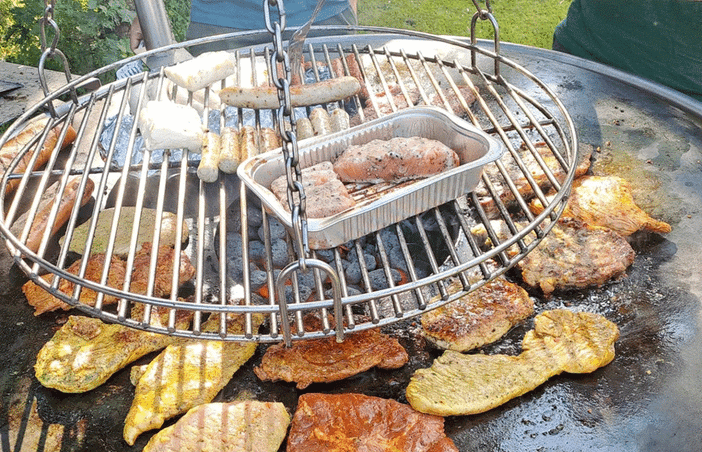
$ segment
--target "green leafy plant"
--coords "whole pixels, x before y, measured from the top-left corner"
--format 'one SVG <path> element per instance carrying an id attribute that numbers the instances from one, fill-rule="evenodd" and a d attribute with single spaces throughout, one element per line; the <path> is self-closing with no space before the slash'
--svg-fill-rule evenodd
<path id="1" fill-rule="evenodd" d="M 55 4 L 54 19 L 60 30 L 59 40 L 57 46 L 67 57 L 71 72 L 75 74 L 83 74 L 127 56 L 129 51 L 127 31 L 133 17 L 128 0 L 57 0 Z M 40 35 L 41 29 L 41 20 L 44 14 L 44 1 L 32 0 L 9 9 L 13 21 L 5 33 L 4 41 L 15 49 L 14 54 L 7 57 L 7 61 L 25 64 L 38 65 L 41 55 Z M 59 59 L 47 59 L 46 68 L 60 71 L 64 69 Z M 47 45 L 51 43 L 55 35 L 53 28 L 47 25 L 46 29 Z"/>

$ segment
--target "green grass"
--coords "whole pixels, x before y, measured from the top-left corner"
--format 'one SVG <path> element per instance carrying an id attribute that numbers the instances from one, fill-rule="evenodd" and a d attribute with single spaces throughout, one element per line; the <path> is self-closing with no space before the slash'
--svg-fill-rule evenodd
<path id="1" fill-rule="evenodd" d="M 470 26 L 475 7 L 471 0 L 359 0 L 359 24 L 364 25 L 407 29 L 438 34 L 462 36 L 470 36 Z M 555 27 L 566 15 L 571 0 L 494 0 L 490 3 L 499 26 L 501 41 L 523 44 L 543 48 L 551 48 L 553 31 Z M 478 38 L 493 39 L 493 29 L 490 23 L 479 21 L 476 28 Z"/>

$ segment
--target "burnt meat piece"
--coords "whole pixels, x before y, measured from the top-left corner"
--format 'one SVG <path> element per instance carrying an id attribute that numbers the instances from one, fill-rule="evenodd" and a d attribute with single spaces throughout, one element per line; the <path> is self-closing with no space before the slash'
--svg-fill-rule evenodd
<path id="1" fill-rule="evenodd" d="M 438 416 L 426 415 L 413 410 L 410 406 L 392 400 L 358 394 L 327 394 L 310 393 L 300 396 L 297 408 L 292 420 L 286 452 L 336 452 L 359 451 L 377 452 L 392 451 L 415 452 L 458 452 L 457 448 L 444 432 L 444 419 Z"/>

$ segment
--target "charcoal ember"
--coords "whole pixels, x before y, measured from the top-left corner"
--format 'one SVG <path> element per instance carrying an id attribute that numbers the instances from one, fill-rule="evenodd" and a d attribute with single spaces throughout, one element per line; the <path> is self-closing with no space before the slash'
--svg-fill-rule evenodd
<path id="1" fill-rule="evenodd" d="M 263 270 L 257 269 L 251 271 L 250 278 L 251 290 L 257 290 L 266 285 L 267 283 L 267 272 Z"/>
<path id="2" fill-rule="evenodd" d="M 249 257 L 251 261 L 262 263 L 265 262 L 266 256 L 265 244 L 263 242 L 256 240 L 249 240 Z"/>
<path id="3" fill-rule="evenodd" d="M 229 259 L 241 260 L 242 256 L 242 237 L 240 233 L 235 232 L 231 232 L 227 234 L 226 247 L 227 245 L 227 255 Z"/>
<path id="4" fill-rule="evenodd" d="M 327 263 L 333 263 L 335 259 L 335 255 L 333 250 L 328 249 L 326 250 L 316 250 L 316 258 L 323 261 Z"/>
<path id="5" fill-rule="evenodd" d="M 276 239 L 271 242 L 271 257 L 272 263 L 275 268 L 282 268 L 286 266 L 290 261 L 288 254 L 288 246 L 285 240 L 281 239 Z"/>
<path id="6" fill-rule="evenodd" d="M 300 285 L 298 289 L 300 301 L 307 301 L 310 297 L 313 294 L 314 290 L 308 286 Z M 292 285 L 285 285 L 285 294 L 287 304 L 295 303 L 295 300 Z"/>
<path id="7" fill-rule="evenodd" d="M 286 228 L 279 221 L 272 217 L 269 222 L 269 229 L 272 240 L 285 238 L 286 232 Z M 261 241 L 265 240 L 264 228 L 262 224 L 257 231 L 257 236 Z"/>
<path id="8" fill-rule="evenodd" d="M 362 274 L 360 266 L 358 261 L 351 262 L 346 260 L 342 260 L 342 264 L 344 269 L 344 274 L 347 284 L 359 284 L 362 278 Z"/>
<path id="9" fill-rule="evenodd" d="M 244 263 L 243 258 L 240 257 L 236 258 L 228 258 L 227 265 L 227 274 L 234 282 L 239 284 L 243 283 L 243 275 Z M 251 275 L 255 272 L 261 272 L 258 268 L 255 263 L 249 262 L 249 269 Z"/>
<path id="10" fill-rule="evenodd" d="M 372 290 L 381 290 L 389 287 L 389 285 L 385 273 L 384 269 L 380 268 L 373 271 L 369 272 L 369 279 Z M 391 276 L 395 285 L 399 284 L 402 280 L 402 276 L 400 272 L 395 269 L 391 269 Z"/>
<path id="11" fill-rule="evenodd" d="M 227 211 L 227 231 L 241 232 L 241 225 L 240 204 L 238 201 L 231 204 L 230 205 Z M 262 225 L 262 215 L 261 208 L 255 205 L 249 205 L 247 208 L 247 223 L 255 232 Z M 257 231 L 254 236 L 257 236 Z"/>

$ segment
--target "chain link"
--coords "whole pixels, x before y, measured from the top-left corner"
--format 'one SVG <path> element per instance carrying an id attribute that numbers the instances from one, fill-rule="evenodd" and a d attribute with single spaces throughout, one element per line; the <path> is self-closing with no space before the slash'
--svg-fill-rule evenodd
<path id="1" fill-rule="evenodd" d="M 44 70 L 47 58 L 51 58 L 60 61 L 63 67 L 67 83 L 71 81 L 71 75 L 68 61 L 66 57 L 57 47 L 60 36 L 60 30 L 54 18 L 55 4 L 55 0 L 44 0 L 44 15 L 40 22 L 40 40 L 42 53 L 38 64 L 39 80 L 43 91 L 46 97 L 50 93 Z M 47 46 L 47 25 L 53 29 L 54 36 L 50 46 Z M 50 112 L 53 117 L 58 117 L 53 102 L 49 102 L 48 107 Z M 78 96 L 74 87 L 70 92 L 71 97 L 74 102 L 78 104 Z"/>
<path id="2" fill-rule="evenodd" d="M 296 136 L 296 128 L 295 113 L 291 103 L 290 88 L 292 75 L 288 51 L 284 48 L 282 35 L 285 29 L 286 18 L 283 0 L 263 0 L 264 16 L 266 29 L 273 35 L 273 51 L 270 58 L 271 74 L 272 80 L 278 91 L 279 107 L 276 112 L 277 126 L 282 142 L 282 147 L 288 188 L 287 199 L 291 214 L 292 224 L 296 242 L 300 269 L 306 270 L 306 259 L 309 254 L 308 229 L 306 211 L 306 201 L 299 162 L 299 154 Z M 272 21 L 272 12 L 277 12 L 280 21 Z M 290 124 L 290 130 L 286 130 L 286 124 Z M 278 73 L 281 68 L 284 74 Z"/>

